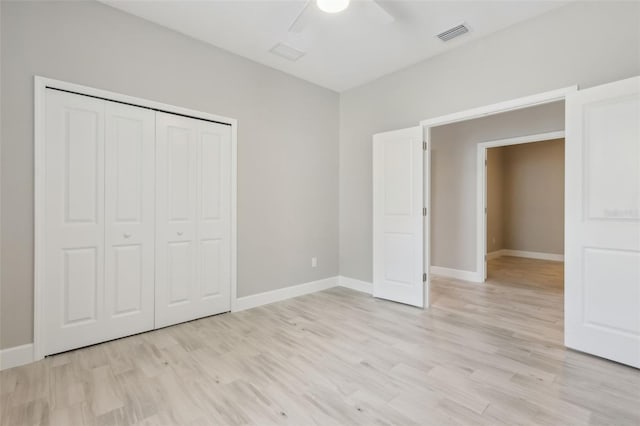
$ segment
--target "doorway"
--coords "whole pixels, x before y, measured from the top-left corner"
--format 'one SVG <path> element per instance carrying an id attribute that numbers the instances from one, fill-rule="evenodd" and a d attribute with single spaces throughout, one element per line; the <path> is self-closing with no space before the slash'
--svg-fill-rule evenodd
<path id="1" fill-rule="evenodd" d="M 476 214 L 477 218 L 477 264 L 482 266 L 479 272 L 483 282 L 488 278 L 488 262 L 506 256 L 558 262 L 564 260 L 564 130 L 519 137 L 489 141 L 478 144 L 477 179 L 478 185 Z"/>
<path id="2" fill-rule="evenodd" d="M 539 326 L 549 340 L 561 344 L 564 332 L 561 327 L 556 327 L 563 321 L 564 272 L 564 131 L 484 143 L 478 145 L 478 157 L 483 160 L 478 169 L 483 186 L 482 196 L 484 203 L 478 211 L 483 220 L 480 241 L 484 242 L 484 286 L 496 290 L 512 299 L 522 298 L 519 309 L 530 311 L 528 324 Z M 542 318 L 535 314 L 535 310 L 545 310 Z"/>
<path id="3" fill-rule="evenodd" d="M 374 135 L 373 176 L 373 252 L 374 264 L 373 287 L 375 296 L 394 286 L 397 277 L 404 278 L 403 287 L 423 289 L 414 293 L 411 300 L 415 306 L 429 306 L 429 296 L 423 303 L 420 296 L 430 294 L 430 266 L 438 262 L 437 249 L 421 238 L 422 234 L 435 236 L 440 227 L 430 225 L 433 212 L 430 205 L 438 206 L 435 192 L 428 193 L 432 164 L 438 154 L 432 150 L 432 131 L 437 127 L 565 100 L 565 111 L 562 128 L 566 128 L 565 197 L 565 253 L 566 259 L 564 311 L 564 344 L 568 347 L 630 365 L 640 366 L 640 319 L 637 315 L 640 275 L 637 265 L 640 251 L 640 212 L 638 194 L 640 171 L 638 166 L 640 133 L 637 118 L 640 108 L 640 76 L 578 91 L 576 86 L 459 112 L 421 121 L 420 128 L 423 132 L 425 154 L 419 156 L 420 144 L 413 128 Z M 476 252 L 477 243 L 451 251 L 456 255 L 462 255 L 463 273 L 470 273 L 468 281 L 484 282 L 484 255 L 481 262 Z M 402 262 L 414 265 L 422 262 L 424 268 L 422 281 L 417 273 L 400 275 Z M 475 209 L 471 200 L 471 225 L 448 235 L 465 236 L 476 233 Z M 475 145 L 470 159 L 460 171 L 475 176 Z M 392 232 L 379 224 L 397 222 L 401 218 L 408 226 Z M 411 260 L 398 257 L 397 244 L 401 239 Z M 392 291 L 383 298 L 400 301 L 397 293 Z M 445 211 L 449 216 L 466 210 L 454 208 Z M 460 194 L 448 194 L 453 201 L 461 199 Z M 409 250 L 408 246 L 419 247 L 420 241 L 422 249 Z M 466 157 L 463 152 L 449 158 Z M 473 182 L 470 193 L 476 193 Z M 423 188 L 427 195 L 419 196 Z M 424 161 L 413 161 L 420 156 Z"/>

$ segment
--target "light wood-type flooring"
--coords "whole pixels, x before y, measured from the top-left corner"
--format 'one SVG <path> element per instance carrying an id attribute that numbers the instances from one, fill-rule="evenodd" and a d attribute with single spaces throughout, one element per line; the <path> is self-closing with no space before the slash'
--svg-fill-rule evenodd
<path id="1" fill-rule="evenodd" d="M 234 314 L 216 316 L 66 353 L 0 373 L 0 404 L 2 425 L 58 424 L 67 426 L 84 424 L 207 425 L 247 424 L 324 425 L 414 425 L 502 424 L 511 425 L 625 425 L 640 424 L 640 371 L 563 348 L 562 263 L 504 257 L 490 262 L 488 283 L 480 285 L 433 278 L 432 309 L 422 310 L 382 300 L 341 287 Z"/>

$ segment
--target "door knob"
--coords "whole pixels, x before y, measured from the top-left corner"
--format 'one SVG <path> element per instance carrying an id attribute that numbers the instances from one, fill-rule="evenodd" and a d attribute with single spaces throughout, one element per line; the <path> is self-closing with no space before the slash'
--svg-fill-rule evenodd
<path id="1" fill-rule="evenodd" d="M 177 231 L 177 235 L 179 236 L 183 235 L 183 231 Z"/>
<path id="2" fill-rule="evenodd" d="M 124 233 L 123 236 L 126 240 L 127 239 L 131 237 L 131 234 L 127 233 Z"/>

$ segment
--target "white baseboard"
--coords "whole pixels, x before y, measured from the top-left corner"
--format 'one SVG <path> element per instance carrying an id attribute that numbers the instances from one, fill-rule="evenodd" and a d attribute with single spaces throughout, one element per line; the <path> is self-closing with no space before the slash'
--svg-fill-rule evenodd
<path id="1" fill-rule="evenodd" d="M 477 283 L 481 283 L 484 281 L 478 272 L 454 269 L 436 266 L 431 266 L 430 271 L 432 274 L 444 277 Z"/>
<path id="2" fill-rule="evenodd" d="M 27 364 L 34 361 L 33 352 L 33 343 L 17 346 L 0 350 L 0 370 L 3 370 Z"/>
<path id="3" fill-rule="evenodd" d="M 253 295 L 239 298 L 236 301 L 234 312 L 240 311 L 276 302 L 304 295 L 328 289 L 338 285 L 338 276 L 333 277 L 274 290 Z"/>
<path id="4" fill-rule="evenodd" d="M 370 282 L 360 280 L 343 276 L 338 276 L 338 285 L 344 287 L 357 291 L 369 294 L 373 294 L 373 284 Z"/>
<path id="5" fill-rule="evenodd" d="M 493 255 L 496 253 L 495 257 L 504 256 L 510 256 L 527 258 L 562 262 L 564 262 L 564 255 L 560 254 L 547 253 L 526 251 L 506 249 L 502 249 L 488 254 L 486 259 L 490 259 L 489 255 Z"/>
<path id="6" fill-rule="evenodd" d="M 486 254 L 486 259 L 489 260 L 501 257 L 502 255 L 503 257 L 503 250 L 497 250 Z"/>

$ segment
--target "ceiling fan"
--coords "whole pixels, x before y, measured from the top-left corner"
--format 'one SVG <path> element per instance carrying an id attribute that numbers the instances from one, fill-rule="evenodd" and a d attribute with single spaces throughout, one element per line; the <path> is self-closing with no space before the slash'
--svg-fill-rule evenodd
<path id="1" fill-rule="evenodd" d="M 288 30 L 291 33 L 300 33 L 305 29 L 318 13 L 324 12 L 329 13 L 335 13 L 343 11 L 349 6 L 350 0 L 307 0 L 291 24 Z M 389 11 L 382 1 L 376 0 L 358 1 L 358 3 L 366 6 L 369 10 L 369 15 L 382 24 L 388 24 L 394 21 L 395 17 Z M 317 7 L 312 4 L 316 3 Z"/>

